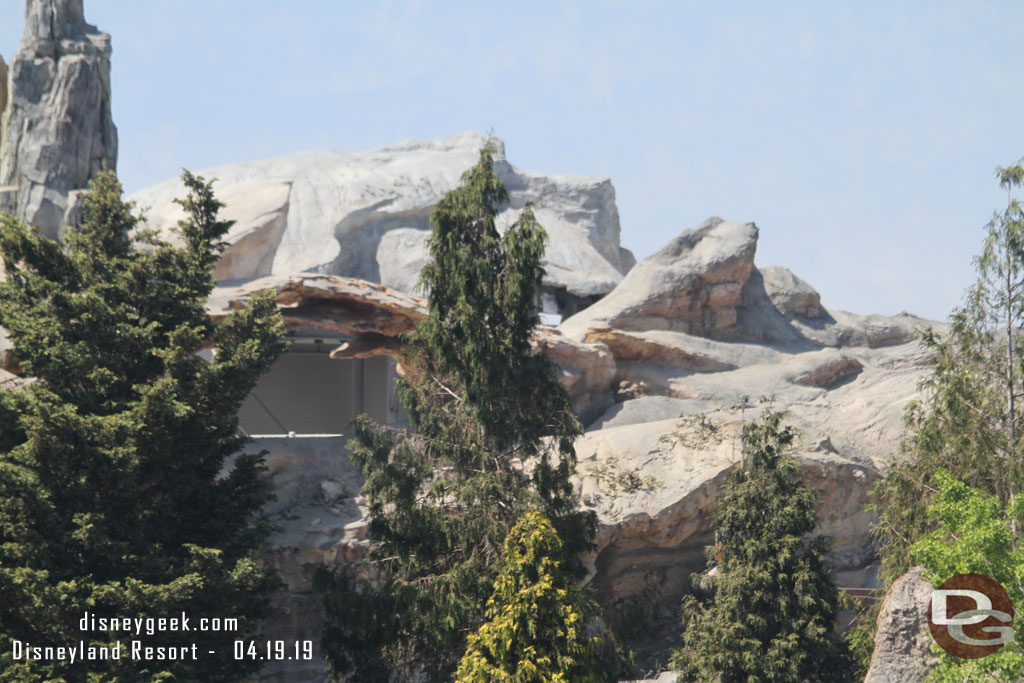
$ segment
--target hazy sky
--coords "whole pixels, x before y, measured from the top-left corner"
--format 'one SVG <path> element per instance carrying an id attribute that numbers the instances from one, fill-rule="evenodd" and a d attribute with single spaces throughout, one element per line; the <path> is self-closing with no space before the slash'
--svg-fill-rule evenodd
<path id="1" fill-rule="evenodd" d="M 120 140 L 118 171 L 129 192 L 180 173 L 309 149 L 365 150 L 409 138 L 436 138 L 469 130 L 492 131 L 505 141 L 509 161 L 526 171 L 610 176 L 617 191 L 623 243 L 643 259 L 672 237 L 710 216 L 755 221 L 761 230 L 757 264 L 784 265 L 819 289 L 826 307 L 865 313 L 911 312 L 943 320 L 973 277 L 971 258 L 979 249 L 983 225 L 1007 200 L 994 181 L 993 169 L 1024 156 L 1024 40 L 1024 3 L 798 2 L 376 2 L 249 0 L 85 0 L 86 18 L 113 38 L 113 113 Z M 0 52 L 8 62 L 21 36 L 23 1 L 0 0 Z"/>

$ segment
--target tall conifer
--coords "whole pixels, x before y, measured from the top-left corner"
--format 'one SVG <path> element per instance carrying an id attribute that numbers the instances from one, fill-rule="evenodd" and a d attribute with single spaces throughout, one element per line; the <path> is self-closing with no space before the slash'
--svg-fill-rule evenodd
<path id="1" fill-rule="evenodd" d="M 714 520 L 718 543 L 708 551 L 719 572 L 711 579 L 712 595 L 708 604 L 700 605 L 691 597 L 684 602 L 684 647 L 673 655 L 672 664 L 682 672 L 681 680 L 692 681 L 803 683 L 807 681 L 838 682 L 847 680 L 851 669 L 832 633 L 837 609 L 837 591 L 825 565 L 822 539 L 804 540 L 816 528 L 815 494 L 807 488 L 799 465 L 788 453 L 796 434 L 792 428 L 782 426 L 783 413 L 766 413 L 759 422 L 744 426 L 742 438 L 746 466 L 735 470 L 726 484 Z"/>
<path id="2" fill-rule="evenodd" d="M 549 518 L 563 541 L 561 561 L 577 576 L 581 572 L 579 553 L 590 546 L 596 526 L 593 513 L 580 512 L 570 479 L 575 463 L 573 441 L 582 431 L 549 360 L 530 344 L 538 319 L 537 308 L 546 235 L 529 206 L 501 235 L 495 219 L 508 202 L 508 193 L 494 170 L 493 149 L 483 149 L 478 164 L 464 174 L 461 185 L 443 198 L 432 215 L 431 261 L 420 278 L 429 295 L 429 314 L 407 338 L 399 390 L 411 418 L 411 431 L 384 429 L 363 418 L 355 423 L 354 458 L 367 478 L 363 490 L 369 505 L 374 581 L 367 583 L 340 576 L 320 583 L 333 584 L 326 599 L 330 623 L 323 644 L 336 673 L 360 680 L 403 680 L 418 675 L 431 680 L 449 680 L 466 646 L 466 637 L 482 623 L 508 531 L 527 510 L 538 509 Z"/>
<path id="3" fill-rule="evenodd" d="M 21 392 L 0 388 L 0 641 L 0 679 L 18 681 L 57 680 L 79 681 L 238 680 L 259 665 L 234 659 L 232 640 L 245 636 L 254 619 L 264 615 L 272 578 L 259 568 L 252 554 L 265 537 L 266 527 L 250 524 L 269 496 L 259 456 L 241 455 L 224 471 L 226 460 L 244 445 L 237 431 L 237 410 L 261 373 L 282 353 L 283 324 L 272 296 L 262 296 L 215 327 L 203 307 L 213 287 L 212 269 L 231 223 L 217 219 L 219 206 L 208 183 L 186 172 L 185 218 L 177 227 L 184 245 L 176 248 L 135 230 L 137 222 L 113 174 L 105 171 L 92 184 L 81 227 L 68 232 L 66 250 L 7 216 L 0 219 L 0 249 L 7 278 L 0 285 L 0 322 L 9 333 L 17 363 L 34 382 Z M 99 619 L 188 617 L 194 630 L 202 617 L 239 619 L 239 631 L 174 631 L 136 634 L 79 628 L 86 612 Z M 122 644 L 121 660 L 14 659 L 13 640 L 35 647 Z M 131 658 L 128 648 L 133 639 L 148 647 L 198 646 L 198 659 Z M 215 346 L 216 358 L 210 365 L 193 355 L 204 344 Z"/>

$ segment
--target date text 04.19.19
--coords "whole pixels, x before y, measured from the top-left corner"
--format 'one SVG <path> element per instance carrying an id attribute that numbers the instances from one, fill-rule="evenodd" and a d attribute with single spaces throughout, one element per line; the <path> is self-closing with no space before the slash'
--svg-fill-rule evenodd
<path id="1" fill-rule="evenodd" d="M 277 640 L 257 641 L 251 641 L 235 640 L 234 645 L 234 660 L 311 660 L 313 656 L 313 644 L 312 640 L 294 641 Z"/>

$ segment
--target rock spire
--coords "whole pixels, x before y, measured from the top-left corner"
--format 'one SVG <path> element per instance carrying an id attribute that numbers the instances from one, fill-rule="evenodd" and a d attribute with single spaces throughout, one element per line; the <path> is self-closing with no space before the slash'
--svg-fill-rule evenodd
<path id="1" fill-rule="evenodd" d="M 82 0 L 27 0 L 24 31 L 18 52 L 11 61 L 5 89 L 0 89 L 0 102 L 7 99 L 0 125 L 0 211 L 8 211 L 24 222 L 38 226 L 43 234 L 57 239 L 63 225 L 76 221 L 80 193 L 105 165 L 113 170 L 117 154 L 117 132 L 111 117 L 110 60 L 111 50 L 110 35 L 85 22 Z"/>

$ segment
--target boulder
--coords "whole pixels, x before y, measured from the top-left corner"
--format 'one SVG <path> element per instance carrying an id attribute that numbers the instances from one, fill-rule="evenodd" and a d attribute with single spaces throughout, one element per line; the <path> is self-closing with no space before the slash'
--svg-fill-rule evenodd
<path id="1" fill-rule="evenodd" d="M 8 211 L 24 222 L 38 226 L 44 235 L 57 239 L 67 218 L 69 192 L 86 187 L 104 166 L 114 170 L 117 156 L 117 133 L 111 117 L 110 64 L 110 36 L 85 22 L 82 0 L 27 0 L 26 21 L 20 47 L 10 64 L 6 97 L 8 101 L 0 128 L 0 211 Z"/>
<path id="2" fill-rule="evenodd" d="M 795 315 L 810 319 L 821 317 L 823 313 L 819 293 L 807 283 L 794 275 L 791 271 L 782 267 L 771 266 L 759 269 L 761 274 L 766 292 L 772 303 L 779 312 L 785 315 Z"/>
<path id="3" fill-rule="evenodd" d="M 425 243 L 430 227 L 429 218 L 437 202 L 459 183 L 462 173 L 475 164 L 484 145 L 493 145 L 495 170 L 510 192 L 509 206 L 498 218 L 499 230 L 511 225 L 528 202 L 533 202 L 535 214 L 549 234 L 544 285 L 569 311 L 613 289 L 633 263 L 632 255 L 619 246 L 620 229 L 614 189 L 608 179 L 534 174 L 518 170 L 506 160 L 502 141 L 479 134 L 468 133 L 434 141 L 409 141 L 362 153 L 305 152 L 272 159 L 219 167 L 201 172 L 202 176 L 217 178 L 216 193 L 229 207 L 226 215 L 240 223 L 227 239 L 230 245 L 217 269 L 217 279 L 227 280 L 310 271 L 380 282 L 411 294 L 426 258 Z M 147 210 L 147 227 L 167 232 L 183 214 L 173 200 L 185 192 L 181 180 L 173 179 L 133 194 L 130 198 Z M 280 186 L 268 194 L 267 187 Z"/>
<path id="4" fill-rule="evenodd" d="M 753 223 L 727 222 L 719 218 L 710 218 L 699 226 L 676 237 L 660 250 L 635 266 L 612 292 L 595 304 L 565 321 L 560 328 L 569 336 L 582 339 L 588 329 L 602 327 L 636 331 L 670 330 L 717 338 L 727 338 L 737 321 L 737 308 L 741 303 L 742 290 L 753 268 L 758 231 Z"/>
<path id="5" fill-rule="evenodd" d="M 939 662 L 937 656 L 931 652 L 931 637 L 927 622 L 927 612 L 933 586 L 923 579 L 923 567 L 915 567 L 894 582 L 888 592 L 878 617 L 874 649 L 865 683 L 922 683 Z"/>

